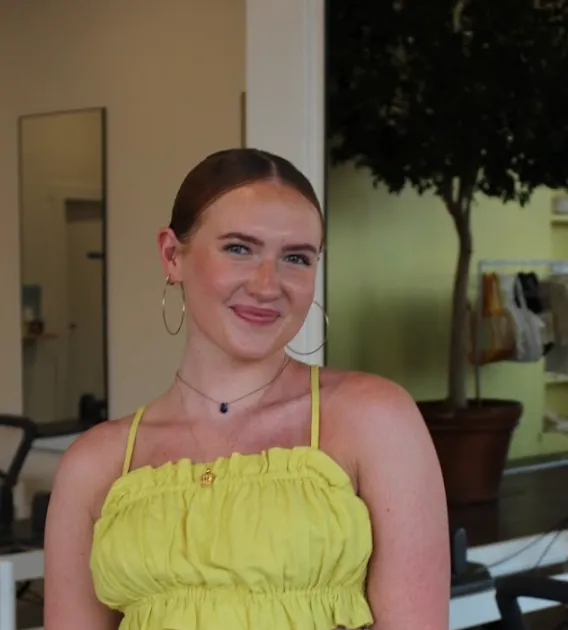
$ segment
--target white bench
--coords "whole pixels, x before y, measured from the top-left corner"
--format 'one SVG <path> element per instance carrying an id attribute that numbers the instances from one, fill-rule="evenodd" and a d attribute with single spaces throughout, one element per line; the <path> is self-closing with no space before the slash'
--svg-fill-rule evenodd
<path id="1" fill-rule="evenodd" d="M 12 561 L 0 560 L 0 630 L 16 630 L 16 596 L 14 572 Z"/>

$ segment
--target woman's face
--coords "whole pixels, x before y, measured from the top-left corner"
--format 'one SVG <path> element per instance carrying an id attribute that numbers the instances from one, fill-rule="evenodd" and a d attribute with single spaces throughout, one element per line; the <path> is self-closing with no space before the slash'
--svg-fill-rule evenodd
<path id="1" fill-rule="evenodd" d="M 187 243 L 177 248 L 172 262 L 171 257 L 173 235 L 166 230 L 161 236 L 162 261 L 173 282 L 181 282 L 184 288 L 190 335 L 203 335 L 228 354 L 242 360 L 260 359 L 282 349 L 301 329 L 314 298 L 317 263 L 322 242 L 322 226 L 318 210 L 295 189 L 274 181 L 264 181 L 241 187 L 224 195 L 206 209 L 200 219 L 199 226 Z"/>

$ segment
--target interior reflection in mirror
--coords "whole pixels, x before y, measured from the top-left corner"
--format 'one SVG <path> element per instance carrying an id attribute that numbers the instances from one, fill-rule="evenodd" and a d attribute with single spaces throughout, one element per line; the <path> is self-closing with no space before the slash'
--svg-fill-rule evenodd
<path id="1" fill-rule="evenodd" d="M 21 227 L 21 301 L 24 413 L 38 423 L 57 423 L 62 426 L 78 420 L 85 427 L 106 418 L 107 398 L 105 211 L 105 113 L 103 109 L 84 110 L 21 117 L 19 130 Z"/>

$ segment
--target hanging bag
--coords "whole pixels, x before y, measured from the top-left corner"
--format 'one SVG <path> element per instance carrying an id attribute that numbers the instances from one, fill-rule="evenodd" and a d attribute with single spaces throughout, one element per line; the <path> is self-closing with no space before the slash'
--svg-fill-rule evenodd
<path id="1" fill-rule="evenodd" d="M 534 313 L 528 308 L 522 285 L 517 274 L 502 276 L 501 281 L 501 291 L 504 307 L 510 313 L 514 323 L 516 352 L 513 360 L 520 362 L 535 362 L 541 359 L 543 355 L 543 344 L 542 335 L 544 324 L 540 317 Z"/>
<path id="2" fill-rule="evenodd" d="M 472 316 L 472 335 L 473 347 L 469 357 L 472 363 L 485 364 L 515 359 L 517 349 L 515 333 L 516 329 L 510 313 L 503 303 L 500 284 L 500 277 L 495 273 L 482 275 L 481 294 L 478 299 L 482 300 L 482 315 L 476 326 L 476 318 Z M 479 345 L 476 347 L 476 338 Z"/>

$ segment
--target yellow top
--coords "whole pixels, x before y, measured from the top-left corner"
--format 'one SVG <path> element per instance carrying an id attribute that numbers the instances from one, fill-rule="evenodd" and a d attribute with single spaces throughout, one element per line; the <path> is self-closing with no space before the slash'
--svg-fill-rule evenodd
<path id="1" fill-rule="evenodd" d="M 90 563 L 96 595 L 102 603 L 125 614 L 119 630 L 331 630 L 340 626 L 351 629 L 369 626 L 373 620 L 364 593 L 367 565 L 372 550 L 371 525 L 367 507 L 354 491 L 347 473 L 319 448 L 319 369 L 312 368 L 312 416 L 311 445 L 286 448 L 274 447 L 250 456 L 236 453 L 209 463 L 194 463 L 188 459 L 129 470 L 137 428 L 144 412 L 140 408 L 133 419 L 126 450 L 123 474 L 112 484 L 95 527 Z"/>

